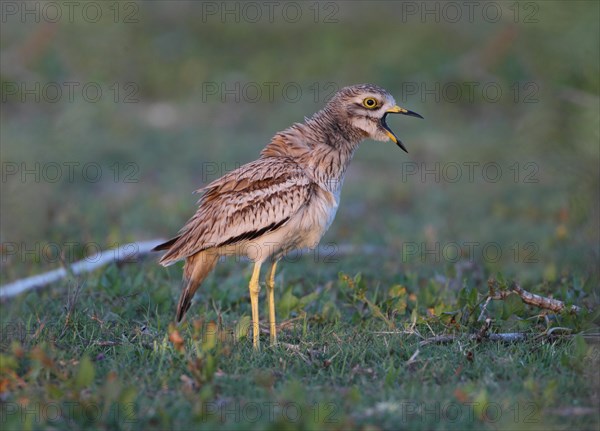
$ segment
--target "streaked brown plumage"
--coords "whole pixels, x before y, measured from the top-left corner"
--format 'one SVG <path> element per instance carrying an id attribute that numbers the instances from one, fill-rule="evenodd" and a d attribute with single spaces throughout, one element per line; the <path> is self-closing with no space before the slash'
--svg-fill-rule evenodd
<path id="1" fill-rule="evenodd" d="M 258 319 L 259 266 L 268 259 L 272 262 L 267 281 L 271 343 L 276 343 L 274 299 L 274 276 L 277 261 L 288 252 L 298 249 L 315 248 L 335 217 L 346 170 L 359 143 L 366 138 L 382 141 L 391 140 L 406 151 L 404 147 L 385 123 L 387 113 L 398 113 L 420 117 L 417 113 L 396 106 L 393 97 L 382 88 L 367 83 L 343 88 L 318 112 L 301 124 L 296 124 L 276 134 L 263 150 L 259 159 L 244 165 L 199 190 L 203 194 L 198 203 L 198 210 L 180 231 L 178 236 L 155 248 L 167 251 L 160 261 L 164 267 L 184 258 L 183 290 L 177 308 L 177 320 L 181 321 L 191 304 L 192 297 L 201 283 L 217 263 L 219 256 L 226 255 L 246 256 L 255 263 L 249 288 L 252 306 L 254 347 L 259 346 Z"/>

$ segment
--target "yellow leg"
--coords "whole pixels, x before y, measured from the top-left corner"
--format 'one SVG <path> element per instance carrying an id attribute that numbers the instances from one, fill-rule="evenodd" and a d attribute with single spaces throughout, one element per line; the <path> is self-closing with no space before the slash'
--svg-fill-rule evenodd
<path id="1" fill-rule="evenodd" d="M 277 344 L 276 323 L 275 312 L 274 289 L 274 281 L 277 263 L 275 260 L 272 264 L 266 279 L 266 283 L 268 294 L 269 317 L 270 331 L 270 339 L 271 345 Z"/>
<path id="2" fill-rule="evenodd" d="M 261 262 L 255 262 L 252 276 L 250 281 L 249 288 L 251 303 L 252 314 L 253 332 L 253 346 L 255 350 L 258 350 L 260 346 L 259 337 L 259 321 L 258 302 L 258 298 L 260 290 L 259 279 L 260 272 Z"/>

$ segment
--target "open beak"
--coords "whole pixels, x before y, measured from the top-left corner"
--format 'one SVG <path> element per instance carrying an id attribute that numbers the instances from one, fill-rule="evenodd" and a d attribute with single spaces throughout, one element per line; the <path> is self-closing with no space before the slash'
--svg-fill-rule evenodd
<path id="1" fill-rule="evenodd" d="M 387 115 L 391 113 L 404 115 L 411 116 L 423 119 L 421 115 L 417 113 L 400 107 L 396 105 L 396 106 L 387 110 L 381 120 L 381 124 L 389 138 L 395 143 L 403 150 L 408 153 L 407 150 L 403 144 L 390 129 L 386 122 Z"/>

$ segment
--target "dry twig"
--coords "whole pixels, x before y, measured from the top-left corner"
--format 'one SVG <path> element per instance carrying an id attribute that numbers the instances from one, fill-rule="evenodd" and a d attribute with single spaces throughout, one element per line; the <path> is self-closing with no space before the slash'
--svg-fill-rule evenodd
<path id="1" fill-rule="evenodd" d="M 525 303 L 556 312 L 562 312 L 566 306 L 564 302 L 551 298 L 544 297 L 536 294 L 531 293 L 521 288 L 517 282 L 512 282 L 511 287 L 512 291 L 519 295 Z M 581 311 L 581 307 L 573 305 L 567 310 L 574 313 L 578 313 Z"/>
<path id="2" fill-rule="evenodd" d="M 502 300 L 514 293 L 519 296 L 524 303 L 535 306 L 539 308 L 546 309 L 559 313 L 566 309 L 573 313 L 578 313 L 582 311 L 583 308 L 573 305 L 567 309 L 565 302 L 558 300 L 531 293 L 522 288 L 517 282 L 512 282 L 509 289 L 505 290 L 497 290 L 497 281 L 491 278 L 488 281 L 489 295 L 482 309 L 479 319 L 481 320 L 488 304 L 491 299 L 498 300 L 496 299 Z"/>
<path id="3" fill-rule="evenodd" d="M 165 240 L 160 239 L 150 241 L 125 244 L 115 249 L 102 251 L 92 256 L 87 257 L 70 265 L 66 269 L 65 265 L 61 268 L 37 275 L 18 280 L 0 287 L 0 299 L 4 300 L 20 294 L 32 289 L 39 288 L 60 280 L 69 275 L 78 275 L 87 273 L 113 262 L 118 263 L 123 263 L 136 261 L 140 257 L 149 254 L 154 247 Z"/>
<path id="4" fill-rule="evenodd" d="M 478 333 L 470 335 L 469 339 L 478 341 L 482 341 L 486 340 L 493 341 L 510 342 L 523 341 L 528 338 L 528 334 L 524 333 L 496 333 L 488 334 L 484 336 L 480 336 L 481 330 Z M 422 346 L 430 344 L 443 344 L 450 343 L 462 338 L 459 334 L 458 336 L 452 335 L 443 335 L 429 338 L 424 340 L 419 343 Z"/>

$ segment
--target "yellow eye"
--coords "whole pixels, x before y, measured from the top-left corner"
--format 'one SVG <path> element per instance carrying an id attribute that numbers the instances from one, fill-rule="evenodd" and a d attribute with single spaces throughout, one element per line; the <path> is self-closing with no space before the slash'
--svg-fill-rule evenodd
<path id="1" fill-rule="evenodd" d="M 370 97 L 363 99 L 363 106 L 367 108 L 368 109 L 374 109 L 378 107 L 378 103 L 376 99 L 371 97 Z"/>

